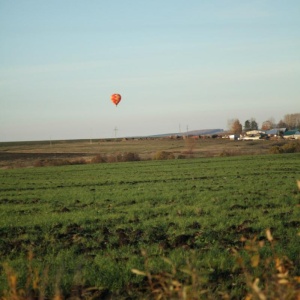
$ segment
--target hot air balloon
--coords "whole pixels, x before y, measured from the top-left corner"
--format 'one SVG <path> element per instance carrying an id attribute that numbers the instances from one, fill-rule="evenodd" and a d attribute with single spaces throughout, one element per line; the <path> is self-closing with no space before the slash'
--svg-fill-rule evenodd
<path id="1" fill-rule="evenodd" d="M 111 101 L 117 106 L 121 100 L 121 95 L 119 94 L 114 94 L 112 95 L 111 96 Z"/>

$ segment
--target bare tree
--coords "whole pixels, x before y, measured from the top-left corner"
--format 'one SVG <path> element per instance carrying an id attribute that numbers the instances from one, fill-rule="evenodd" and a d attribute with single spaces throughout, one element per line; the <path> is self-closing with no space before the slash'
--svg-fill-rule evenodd
<path id="1" fill-rule="evenodd" d="M 267 120 L 263 122 L 262 125 L 261 129 L 264 130 L 269 130 L 273 128 L 273 123 L 269 120 Z"/>
<path id="2" fill-rule="evenodd" d="M 280 120 L 277 126 L 279 128 L 286 128 L 289 126 L 282 120 Z"/>
<path id="3" fill-rule="evenodd" d="M 228 121 L 229 128 L 231 133 L 234 134 L 241 134 L 242 132 L 242 125 L 238 119 L 232 119 Z"/>
<path id="4" fill-rule="evenodd" d="M 195 138 L 191 137 L 187 137 L 185 140 L 185 144 L 187 148 L 187 153 L 191 155 L 193 154 L 194 149 L 196 145 L 196 141 Z"/>
<path id="5" fill-rule="evenodd" d="M 273 117 L 270 117 L 270 118 L 262 123 L 262 130 L 269 130 L 277 127 L 275 120 Z"/>
<path id="6" fill-rule="evenodd" d="M 283 122 L 286 123 L 288 128 L 291 129 L 300 129 L 300 113 L 296 113 L 294 114 L 288 114 L 284 116 Z"/>

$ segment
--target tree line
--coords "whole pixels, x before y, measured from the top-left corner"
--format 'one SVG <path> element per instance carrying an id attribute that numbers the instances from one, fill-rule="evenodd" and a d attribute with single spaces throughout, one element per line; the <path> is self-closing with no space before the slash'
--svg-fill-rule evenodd
<path id="1" fill-rule="evenodd" d="M 258 129 L 265 131 L 270 130 L 276 128 L 285 128 L 288 130 L 300 130 L 300 113 L 295 113 L 293 114 L 287 114 L 277 123 L 276 123 L 274 118 L 271 118 L 263 122 L 260 128 L 259 129 L 259 125 L 254 118 L 247 119 L 244 123 L 244 125 L 242 125 L 239 119 L 235 119 L 229 120 L 228 125 L 229 128 L 231 133 L 236 134 L 240 134 L 243 132 L 245 132 L 253 130 L 260 130 Z"/>

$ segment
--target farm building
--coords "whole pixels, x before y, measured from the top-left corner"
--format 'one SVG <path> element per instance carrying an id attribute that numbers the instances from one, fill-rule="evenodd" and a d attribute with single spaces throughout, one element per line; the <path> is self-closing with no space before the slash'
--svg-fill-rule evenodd
<path id="1" fill-rule="evenodd" d="M 240 139 L 240 135 L 238 134 L 231 134 L 233 135 L 229 135 L 229 139 L 232 140 L 236 140 Z"/>
<path id="2" fill-rule="evenodd" d="M 247 130 L 246 135 L 250 136 L 259 135 L 266 132 L 258 130 L 250 130 L 252 131 L 248 131 Z"/>
<path id="3" fill-rule="evenodd" d="M 285 132 L 284 131 L 283 138 L 288 139 L 300 139 L 300 131 L 298 130 L 289 130 Z"/>
<path id="4" fill-rule="evenodd" d="M 254 130 L 246 132 L 245 136 L 243 136 L 242 140 L 258 140 L 262 139 L 266 136 L 265 132 L 257 130 Z"/>
<path id="5" fill-rule="evenodd" d="M 285 128 L 275 128 L 271 129 L 264 132 L 270 137 L 277 136 L 282 136 L 287 129 Z"/>

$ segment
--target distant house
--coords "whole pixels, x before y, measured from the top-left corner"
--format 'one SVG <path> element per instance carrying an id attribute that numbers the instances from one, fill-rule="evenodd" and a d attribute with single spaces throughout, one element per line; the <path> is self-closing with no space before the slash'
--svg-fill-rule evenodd
<path id="1" fill-rule="evenodd" d="M 252 135 L 248 136 L 250 135 L 246 135 L 241 139 L 246 141 L 248 140 L 249 141 L 256 140 L 260 140 L 264 137 L 260 134 L 256 134 L 258 135 Z"/>
<path id="2" fill-rule="evenodd" d="M 270 137 L 277 136 L 281 136 L 285 133 L 287 129 L 285 128 L 276 128 L 272 129 L 265 131 L 265 134 Z"/>
<path id="3" fill-rule="evenodd" d="M 240 136 L 239 134 L 231 134 L 233 135 L 229 135 L 229 139 L 232 140 L 237 140 L 241 137 Z"/>
<path id="4" fill-rule="evenodd" d="M 256 130 L 250 130 L 252 131 L 247 131 L 246 134 L 247 136 L 251 136 L 260 135 L 264 133 L 264 131 Z"/>
<path id="5" fill-rule="evenodd" d="M 284 131 L 283 138 L 288 139 L 300 139 L 300 131 L 298 130 L 289 130 L 285 132 Z"/>
<path id="6" fill-rule="evenodd" d="M 266 136 L 264 132 L 259 130 L 254 130 L 250 131 L 246 132 L 246 133 L 243 137 L 242 139 L 245 140 L 258 140 L 262 139 Z"/>

